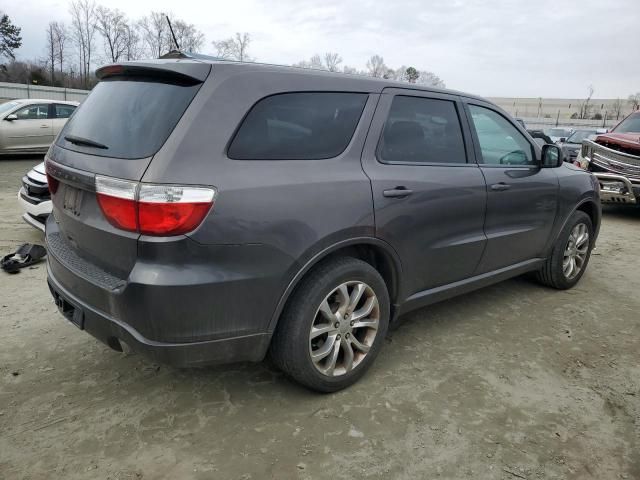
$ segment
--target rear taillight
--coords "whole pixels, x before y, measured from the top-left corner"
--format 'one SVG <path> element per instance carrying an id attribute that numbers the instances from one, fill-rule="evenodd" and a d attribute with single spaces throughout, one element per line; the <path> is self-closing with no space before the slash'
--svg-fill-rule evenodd
<path id="1" fill-rule="evenodd" d="M 145 235 L 166 236 L 185 234 L 195 229 L 203 220 L 213 205 L 216 192 L 214 188 L 170 185 L 161 185 L 140 183 L 100 176 L 96 176 L 96 189 L 98 201 L 103 213 L 109 222 L 118 228 L 130 231 L 136 231 Z"/>
<path id="2" fill-rule="evenodd" d="M 192 231 L 200 224 L 212 206 L 215 192 L 210 188 L 178 186 L 170 185 L 157 185 L 141 184 L 138 197 L 138 207 L 139 229 L 141 233 L 151 235 L 176 235 Z"/>
<path id="3" fill-rule="evenodd" d="M 119 228 L 130 231 L 138 231 L 137 207 L 136 206 L 137 182 L 133 182 L 107 177 L 96 176 L 96 190 L 98 202 L 105 216 L 111 224 Z"/>
<path id="4" fill-rule="evenodd" d="M 59 180 L 55 178 L 48 173 L 46 173 L 48 187 L 50 194 L 54 195 L 57 191 L 59 186 Z"/>

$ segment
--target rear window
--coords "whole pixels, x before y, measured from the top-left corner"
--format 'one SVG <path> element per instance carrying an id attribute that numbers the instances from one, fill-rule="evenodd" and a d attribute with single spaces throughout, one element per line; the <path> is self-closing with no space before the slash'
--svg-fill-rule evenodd
<path id="1" fill-rule="evenodd" d="M 310 160 L 332 158 L 342 153 L 352 137 L 365 105 L 368 93 L 319 92 L 280 94 L 265 98 L 253 106 L 238 130 L 228 150 L 228 156 L 233 159 L 244 160 Z"/>
<path id="2" fill-rule="evenodd" d="M 199 89 L 200 84 L 179 85 L 172 83 L 165 83 L 145 78 L 121 78 L 102 80 L 77 110 L 65 126 L 57 141 L 58 145 L 68 149 L 96 155 L 126 159 L 142 158 L 151 156 L 157 152 L 166 140 Z M 72 143 L 64 137 L 87 140 L 107 148 L 96 148 L 83 143 Z"/>

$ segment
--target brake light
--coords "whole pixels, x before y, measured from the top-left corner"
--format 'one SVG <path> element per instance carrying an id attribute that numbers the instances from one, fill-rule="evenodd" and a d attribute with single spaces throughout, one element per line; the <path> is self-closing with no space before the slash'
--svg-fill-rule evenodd
<path id="1" fill-rule="evenodd" d="M 138 224 L 136 203 L 137 183 L 108 177 L 96 176 L 96 190 L 98 202 L 105 216 L 110 223 L 116 227 L 130 231 L 138 231 Z"/>
<path id="2" fill-rule="evenodd" d="M 57 191 L 59 186 L 59 180 L 55 178 L 48 173 L 46 173 L 47 183 L 50 194 L 54 195 Z"/>
<path id="3" fill-rule="evenodd" d="M 115 227 L 130 231 L 136 231 L 142 234 L 158 236 L 170 236 L 184 234 L 194 230 L 203 220 L 213 205 L 216 192 L 214 188 L 139 183 L 107 177 L 96 176 L 96 190 L 99 204 L 105 217 Z"/>

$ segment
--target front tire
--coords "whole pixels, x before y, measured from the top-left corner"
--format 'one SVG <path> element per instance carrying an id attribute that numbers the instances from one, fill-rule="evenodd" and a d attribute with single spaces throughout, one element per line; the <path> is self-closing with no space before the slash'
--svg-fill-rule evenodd
<path id="1" fill-rule="evenodd" d="M 306 276 L 288 301 L 272 340 L 270 355 L 276 365 L 289 376 L 306 387 L 321 392 L 334 392 L 350 386 L 361 378 L 374 361 L 382 346 L 388 327 L 390 307 L 388 291 L 384 281 L 378 272 L 369 264 L 356 258 L 340 257 L 320 264 Z"/>
<path id="2" fill-rule="evenodd" d="M 568 289 L 577 284 L 586 270 L 594 244 L 594 234 L 593 227 L 590 217 L 582 211 L 575 211 L 562 230 L 550 255 L 542 268 L 537 274 L 538 281 L 546 285 L 558 289 Z"/>

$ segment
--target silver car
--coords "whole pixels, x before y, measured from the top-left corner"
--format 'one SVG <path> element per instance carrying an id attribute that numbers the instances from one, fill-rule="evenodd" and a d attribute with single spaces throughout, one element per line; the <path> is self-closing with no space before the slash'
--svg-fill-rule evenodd
<path id="1" fill-rule="evenodd" d="M 70 116 L 79 104 L 79 102 L 36 99 L 25 99 L 21 100 L 13 100 L 0 105 L 0 155 L 10 154 L 45 153 Z"/>

